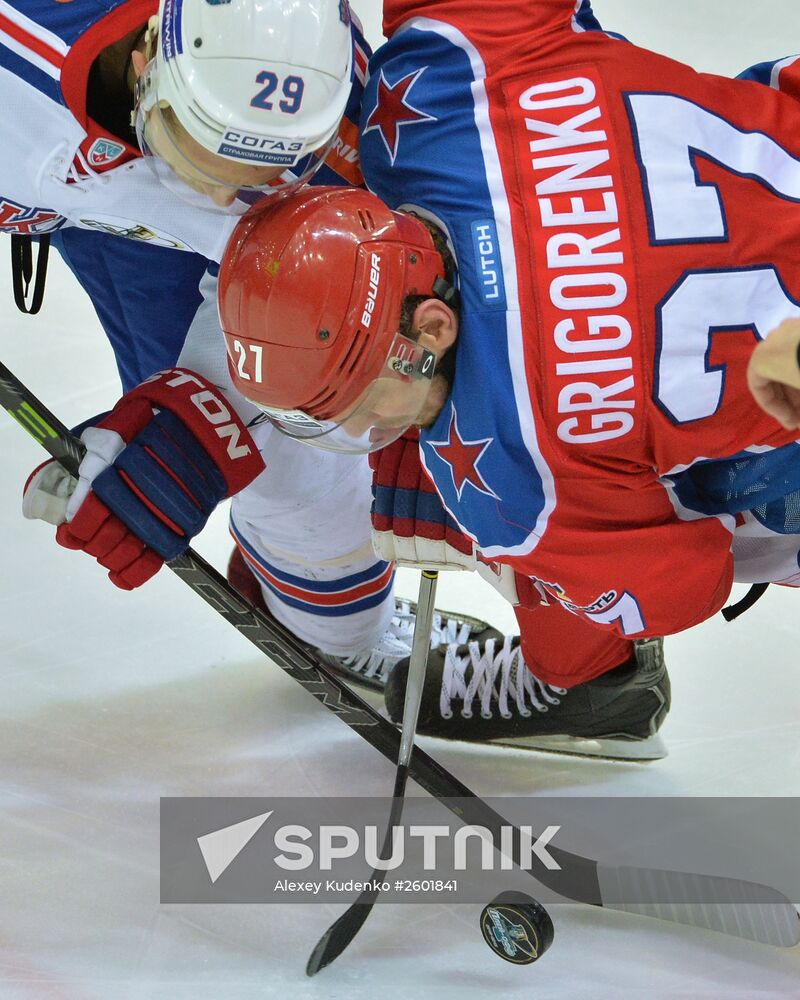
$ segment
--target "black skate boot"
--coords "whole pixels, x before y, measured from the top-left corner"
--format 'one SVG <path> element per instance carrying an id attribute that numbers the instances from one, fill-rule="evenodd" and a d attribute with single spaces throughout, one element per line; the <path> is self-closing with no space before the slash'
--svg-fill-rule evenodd
<path id="1" fill-rule="evenodd" d="M 417 732 L 446 739 L 617 759 L 656 759 L 666 755 L 666 747 L 657 732 L 670 708 L 670 684 L 663 657 L 663 639 L 638 641 L 634 656 L 626 663 L 600 677 L 567 690 L 547 685 L 533 675 L 523 660 L 517 636 L 479 644 L 439 647 L 429 657 Z M 408 665 L 408 660 L 397 664 L 385 688 L 385 704 L 392 722 L 401 723 Z"/>
<path id="2" fill-rule="evenodd" d="M 387 630 L 375 646 L 341 657 L 316 650 L 321 660 L 340 676 L 365 688 L 382 693 L 389 675 L 395 664 L 410 656 L 417 604 L 409 601 L 396 600 L 394 614 Z M 450 612 L 436 610 L 434 614 L 431 636 L 431 648 L 444 644 L 462 644 L 476 641 L 482 644 L 490 639 L 502 640 L 502 634 L 482 620 Z M 268 613 L 263 600 L 260 586 L 237 546 L 230 557 L 227 573 L 228 582 L 251 603 Z"/>

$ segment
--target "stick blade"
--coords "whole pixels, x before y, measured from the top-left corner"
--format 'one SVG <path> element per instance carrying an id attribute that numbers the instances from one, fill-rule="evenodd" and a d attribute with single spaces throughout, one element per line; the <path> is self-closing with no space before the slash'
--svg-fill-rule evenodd
<path id="1" fill-rule="evenodd" d="M 306 975 L 310 977 L 329 965 L 344 951 L 358 932 L 370 913 L 373 906 L 374 900 L 367 902 L 355 901 L 326 931 L 319 940 L 312 952 L 306 966 Z"/>
<path id="2" fill-rule="evenodd" d="M 784 894 L 769 886 L 733 878 L 629 867 L 612 868 L 598 865 L 598 876 L 602 894 L 603 907 L 708 929 L 745 939 L 779 947 L 793 947 L 800 942 L 800 917 L 795 907 Z"/>

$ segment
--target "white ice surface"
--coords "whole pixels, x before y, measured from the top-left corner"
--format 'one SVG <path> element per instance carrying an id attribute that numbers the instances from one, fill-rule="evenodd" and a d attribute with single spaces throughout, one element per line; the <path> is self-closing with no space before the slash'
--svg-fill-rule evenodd
<path id="1" fill-rule="evenodd" d="M 347 955 L 313 981 L 302 975 L 309 949 L 341 908 L 322 906 L 163 906 L 159 904 L 158 802 L 163 795 L 387 795 L 393 780 L 389 764 L 270 663 L 167 571 L 131 595 L 114 590 L 94 562 L 56 547 L 50 527 L 20 518 L 20 487 L 43 454 L 4 413 L 0 417 L 0 923 L 0 1000 L 157 1000 L 416 997 L 467 1000 L 489 997 L 583 1000 L 800 997 L 800 955 L 663 923 L 575 906 L 555 906 L 556 943 L 540 964 L 520 969 L 501 963 L 484 948 L 475 922 L 480 906 L 378 906 Z M 773 588 L 757 607 L 733 627 L 717 619 L 668 642 L 675 701 L 664 730 L 671 756 L 650 765 L 619 764 L 425 743 L 427 749 L 479 793 L 501 795 L 796 795 L 800 790 L 800 686 L 797 594 Z M 36 319 L 14 311 L 2 242 L 0 356 L 67 424 L 111 406 L 118 392 L 111 357 L 89 305 L 57 260 L 52 263 L 45 307 Z M 765 0 L 761 4 L 703 0 L 596 0 L 605 25 L 712 71 L 733 72 L 755 61 L 785 54 L 800 38 L 796 0 Z M 441 580 L 440 604 L 482 614 L 511 630 L 514 617 L 493 593 L 468 575 L 454 574 Z M 198 543 L 203 553 L 222 568 L 230 550 L 222 514 Z M 364 12 L 373 39 L 379 22 L 375 0 Z M 403 572 L 399 590 L 413 596 L 416 575 Z M 680 600 L 678 573 L 663 584 Z"/>

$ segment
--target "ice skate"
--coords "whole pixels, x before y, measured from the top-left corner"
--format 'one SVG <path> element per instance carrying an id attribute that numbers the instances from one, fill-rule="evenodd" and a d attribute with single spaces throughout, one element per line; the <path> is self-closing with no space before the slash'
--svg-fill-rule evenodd
<path id="1" fill-rule="evenodd" d="M 635 656 L 619 667 L 595 679 L 567 690 L 543 683 L 529 670 L 522 656 L 517 636 L 458 646 L 451 645 L 434 650 L 430 656 L 418 725 L 418 733 L 453 740 L 619 759 L 653 760 L 665 756 L 667 751 L 658 731 L 670 707 L 670 684 L 663 658 L 663 639 L 650 639 L 637 644 Z M 408 661 L 398 663 L 385 689 L 386 708 L 393 722 L 401 721 Z"/>

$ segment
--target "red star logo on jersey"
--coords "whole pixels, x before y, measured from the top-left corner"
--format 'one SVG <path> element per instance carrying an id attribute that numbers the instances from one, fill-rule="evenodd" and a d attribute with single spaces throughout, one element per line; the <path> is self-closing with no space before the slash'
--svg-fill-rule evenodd
<path id="1" fill-rule="evenodd" d="M 427 442 L 440 459 L 449 466 L 458 500 L 460 501 L 465 485 L 469 484 L 478 491 L 499 500 L 497 494 L 489 487 L 477 467 L 481 458 L 494 439 L 490 438 L 468 441 L 460 435 L 455 408 L 451 403 L 451 415 L 446 441 Z"/>
<path id="2" fill-rule="evenodd" d="M 418 70 L 408 74 L 391 86 L 387 83 L 382 70 L 378 84 L 377 102 L 367 121 L 363 134 L 377 129 L 389 154 L 391 163 L 394 164 L 398 151 L 401 127 L 412 124 L 438 120 L 434 117 L 415 108 L 409 103 L 408 95 L 417 80 L 424 71 L 425 66 Z"/>

